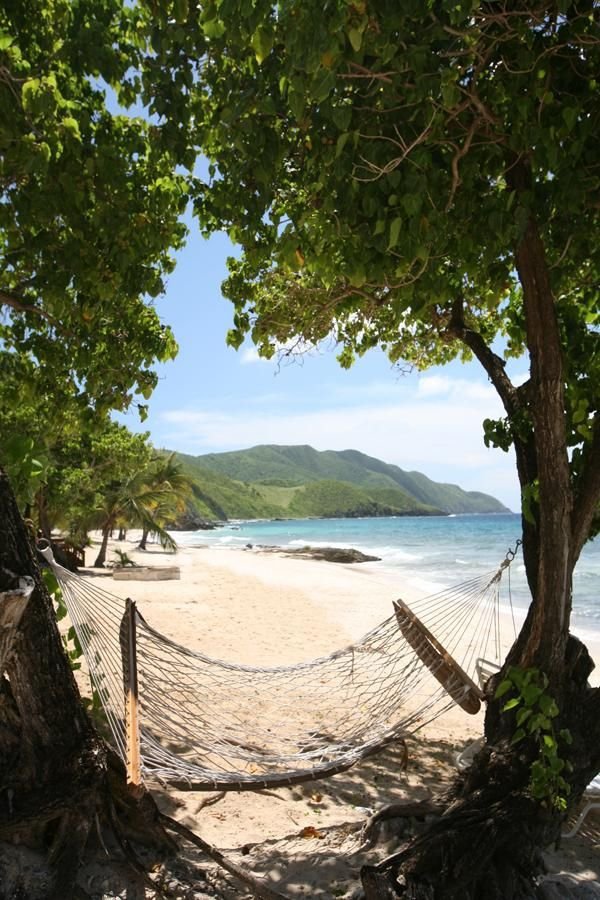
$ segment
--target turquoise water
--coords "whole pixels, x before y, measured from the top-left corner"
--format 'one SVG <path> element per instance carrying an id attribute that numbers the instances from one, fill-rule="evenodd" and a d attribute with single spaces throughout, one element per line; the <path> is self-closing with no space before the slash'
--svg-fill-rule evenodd
<path id="1" fill-rule="evenodd" d="M 176 534 L 177 542 L 186 546 L 208 544 L 226 548 L 244 548 L 247 544 L 293 547 L 309 544 L 316 546 L 351 547 L 381 557 L 381 562 L 373 565 L 387 571 L 396 571 L 399 581 L 408 583 L 427 593 L 460 583 L 485 572 L 495 570 L 521 535 L 521 522 L 519 514 L 500 515 L 465 515 L 445 517 L 400 517 L 266 521 L 243 521 L 229 524 L 213 531 L 185 532 Z M 585 628 L 600 632 L 600 538 L 586 546 L 575 573 L 574 584 L 574 609 L 576 621 Z M 511 591 L 515 606 L 526 607 L 529 602 L 529 593 L 525 580 L 522 558 L 519 554 L 511 567 Z"/>

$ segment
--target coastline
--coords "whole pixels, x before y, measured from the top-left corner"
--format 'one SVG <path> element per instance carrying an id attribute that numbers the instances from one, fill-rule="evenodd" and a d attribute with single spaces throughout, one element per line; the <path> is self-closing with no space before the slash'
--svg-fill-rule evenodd
<path id="1" fill-rule="evenodd" d="M 224 660 L 253 665 L 288 665 L 328 654 L 351 643 L 391 614 L 393 600 L 401 596 L 410 603 L 417 594 L 370 564 L 341 564 L 290 557 L 278 553 L 201 547 L 182 547 L 174 554 L 162 552 L 153 544 L 143 553 L 132 541 L 111 544 L 143 566 L 178 565 L 182 576 L 178 581 L 114 581 L 109 570 L 93 570 L 94 584 L 120 597 L 133 597 L 150 625 L 184 646 Z M 397 741 L 342 774 L 293 787 L 257 792 L 228 792 L 225 796 L 176 790 L 155 785 L 153 791 L 158 804 L 245 867 L 278 880 L 278 887 L 289 897 L 357 897 L 359 867 L 396 849 L 397 841 L 391 834 L 372 851 L 359 852 L 361 826 L 372 812 L 391 802 L 421 801 L 450 783 L 455 773 L 455 755 L 483 732 L 483 711 L 472 717 L 454 705 L 448 712 L 407 738 L 408 762 L 405 770 L 403 745 Z M 597 828 L 568 842 L 563 850 L 547 854 L 550 872 L 573 872 L 582 880 L 597 880 L 600 873 L 594 853 L 600 834 Z M 87 549 L 87 563 L 93 562 L 97 546 Z M 590 817 L 592 830 L 598 817 Z"/>
<path id="2" fill-rule="evenodd" d="M 393 614 L 393 601 L 400 598 L 410 605 L 446 587 L 417 579 L 410 582 L 402 579 L 402 572 L 384 563 L 334 563 L 286 555 L 285 547 L 268 549 L 209 545 L 179 546 L 175 553 L 163 552 L 157 544 L 148 544 L 148 551 L 138 551 L 135 532 L 124 542 L 110 541 L 108 559 L 114 549 L 123 550 L 139 565 L 175 565 L 181 568 L 181 580 L 171 582 L 119 582 L 112 579 L 110 568 L 93 571 L 106 575 L 109 592 L 124 597 L 135 592 L 142 605 L 148 607 L 148 615 L 156 618 L 151 624 L 181 644 L 192 636 L 193 648 L 218 658 L 252 664 L 292 664 L 325 655 L 358 639 Z M 600 684 L 600 631 L 590 621 L 576 622 L 571 629 L 586 645 L 597 665 L 591 677 L 592 684 Z M 510 609 L 501 593 L 500 619 L 504 650 L 508 649 L 514 636 L 513 617 L 518 631 L 527 611 L 518 605 Z M 86 565 L 90 570 L 97 551 L 96 543 L 86 553 Z M 195 621 L 195 629 L 190 626 L 191 616 Z M 174 610 L 184 618 L 171 615 Z"/>

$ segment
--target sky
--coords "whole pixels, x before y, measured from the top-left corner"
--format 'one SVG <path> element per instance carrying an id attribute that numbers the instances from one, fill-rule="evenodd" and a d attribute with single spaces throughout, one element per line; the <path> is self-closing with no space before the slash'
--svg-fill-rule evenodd
<path id="1" fill-rule="evenodd" d="M 484 446 L 482 421 L 503 414 L 496 394 L 478 363 L 457 363 L 419 373 L 401 374 L 380 351 L 370 351 L 349 370 L 342 370 L 335 358 L 335 348 L 324 348 L 293 361 L 261 360 L 250 342 L 237 351 L 226 346 L 226 333 L 232 325 L 233 305 L 221 296 L 220 286 L 226 275 L 226 258 L 235 251 L 227 236 L 217 235 L 206 241 L 192 222 L 187 247 L 178 253 L 176 270 L 168 278 L 166 294 L 156 302 L 160 318 L 171 326 L 181 349 L 175 361 L 158 367 L 159 383 L 149 403 L 149 417 L 141 424 L 135 411 L 120 419 L 133 431 L 149 431 L 154 446 L 196 455 L 249 448 L 258 444 L 308 444 L 318 450 L 355 449 L 409 471 L 418 470 L 433 479 L 492 494 L 515 512 L 520 508 L 518 484 L 513 455 Z M 526 377 L 526 362 L 521 360 L 507 366 L 508 374 L 519 382 Z"/>

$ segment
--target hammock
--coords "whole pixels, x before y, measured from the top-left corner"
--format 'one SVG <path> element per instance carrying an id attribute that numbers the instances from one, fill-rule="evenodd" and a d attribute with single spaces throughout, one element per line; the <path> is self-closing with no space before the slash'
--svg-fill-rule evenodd
<path id="1" fill-rule="evenodd" d="M 129 782 L 134 786 L 144 781 L 156 781 L 194 790 L 248 790 L 302 782 L 343 771 L 395 739 L 412 732 L 457 703 L 472 714 L 478 712 L 483 694 L 471 678 L 480 657 L 501 659 L 499 592 L 502 574 L 515 556 L 511 550 L 499 569 L 413 604 L 411 610 L 401 600 L 394 603 L 394 614 L 355 643 L 328 656 L 291 666 L 255 667 L 225 662 L 176 644 L 148 624 L 132 602 L 113 595 L 56 564 L 49 549 L 41 550 L 57 577 L 69 615 L 85 655 L 91 679 L 101 701 L 117 751 L 127 764 Z"/>

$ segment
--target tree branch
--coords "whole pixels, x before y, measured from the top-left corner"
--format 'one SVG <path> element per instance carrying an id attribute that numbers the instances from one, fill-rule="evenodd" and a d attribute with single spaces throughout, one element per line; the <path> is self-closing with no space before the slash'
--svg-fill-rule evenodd
<path id="1" fill-rule="evenodd" d="M 40 317 L 55 327 L 63 333 L 69 333 L 58 320 L 41 308 L 25 302 L 20 298 L 12 294 L 0 289 L 0 305 L 7 306 L 17 311 L 32 313 Z"/>
<path id="2" fill-rule="evenodd" d="M 577 560 L 589 534 L 593 518 L 600 502 L 600 418 L 597 412 L 594 419 L 592 440 L 583 450 L 584 455 L 583 470 L 576 491 L 572 516 L 573 556 L 573 563 Z"/>
<path id="3" fill-rule="evenodd" d="M 182 823 L 165 814 L 159 813 L 159 821 L 167 828 L 173 831 L 200 849 L 227 871 L 250 889 L 255 897 L 265 900 L 286 900 L 285 896 L 258 878 L 242 867 L 237 865 L 222 854 L 218 849 L 207 842 Z"/>
<path id="4" fill-rule="evenodd" d="M 453 304 L 451 320 L 448 329 L 451 335 L 459 339 L 469 347 L 483 367 L 500 397 L 508 417 L 512 419 L 521 409 L 522 405 L 519 393 L 506 374 L 504 360 L 491 350 L 479 333 L 467 327 L 464 320 L 463 301 L 461 297 Z"/>

